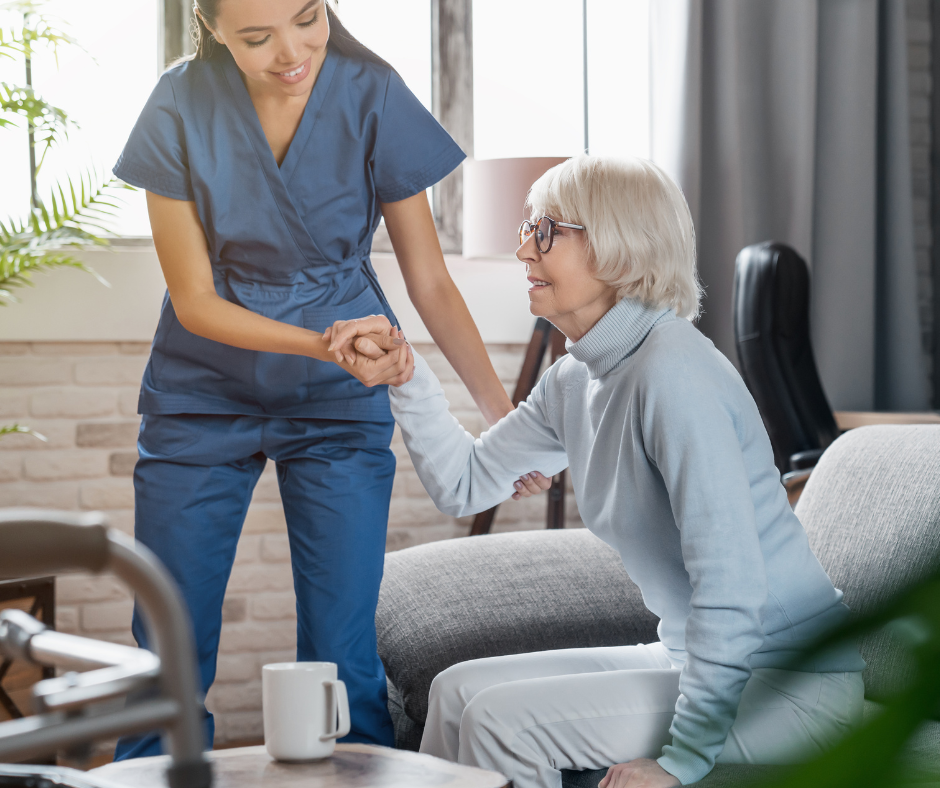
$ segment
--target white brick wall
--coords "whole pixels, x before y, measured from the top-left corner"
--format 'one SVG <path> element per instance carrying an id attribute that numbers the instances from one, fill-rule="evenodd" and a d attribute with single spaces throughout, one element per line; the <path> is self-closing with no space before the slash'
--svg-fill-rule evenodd
<path id="1" fill-rule="evenodd" d="M 40 506 L 65 509 L 99 509 L 106 512 L 115 526 L 128 533 L 133 533 L 133 470 L 139 421 L 136 411 L 138 385 L 150 348 L 145 343 L 0 343 L 0 423 L 26 423 L 49 438 L 46 444 L 24 434 L 0 439 L 0 506 Z M 273 468 L 270 463 L 258 485 L 245 523 L 223 609 L 223 624 L 217 680 L 208 701 L 217 718 L 217 743 L 257 739 L 261 737 L 260 667 L 267 662 L 293 660 L 296 641 L 294 603 L 286 528 Z M 66 576 L 57 581 L 57 625 L 60 630 L 130 644 L 131 597 L 120 582 L 110 577 Z M 468 534 L 471 518 L 455 519 L 439 513 L 423 490 L 397 431 L 392 445 L 399 463 L 392 497 L 387 546 L 388 550 Z M 486 425 L 457 376 L 436 347 L 417 346 L 442 380 L 457 417 L 476 435 Z M 494 531 L 544 527 L 545 495 L 537 499 L 503 504 Z M 502 380 L 511 390 L 521 365 L 522 345 L 492 345 L 487 349 Z M 573 495 L 568 496 L 569 525 L 581 525 Z"/>

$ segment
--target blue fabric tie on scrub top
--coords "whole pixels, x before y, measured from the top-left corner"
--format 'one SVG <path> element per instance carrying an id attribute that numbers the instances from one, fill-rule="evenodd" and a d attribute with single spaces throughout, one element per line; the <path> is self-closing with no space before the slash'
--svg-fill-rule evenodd
<path id="1" fill-rule="evenodd" d="M 221 46 L 211 61 L 188 61 L 164 73 L 143 111 L 113 172 L 128 183 L 168 197 L 194 201 L 206 233 L 217 293 L 225 299 L 275 320 L 320 331 L 338 320 L 383 313 L 396 322 L 369 260 L 372 237 L 381 217 L 379 203 L 397 201 L 421 192 L 453 170 L 464 158 L 463 152 L 391 69 L 328 51 L 295 135 L 281 166 L 277 165 L 239 71 L 227 49 Z M 142 384 L 139 411 L 152 414 L 218 413 L 390 421 L 386 387 L 367 388 L 336 365 L 304 357 L 238 349 L 191 334 L 180 323 L 167 296 Z"/>

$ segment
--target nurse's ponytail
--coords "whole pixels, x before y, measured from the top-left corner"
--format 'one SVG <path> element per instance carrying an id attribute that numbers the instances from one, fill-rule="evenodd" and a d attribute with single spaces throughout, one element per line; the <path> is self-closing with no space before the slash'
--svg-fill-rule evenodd
<path id="1" fill-rule="evenodd" d="M 211 32 L 205 24 L 204 19 L 214 22 L 217 11 L 218 0 L 195 0 L 193 11 L 193 16 L 190 23 L 190 32 L 195 48 L 195 53 L 193 57 L 197 60 L 210 60 L 218 45 L 218 44 Z"/>
<path id="2" fill-rule="evenodd" d="M 395 69 L 386 61 L 364 45 L 347 30 L 339 18 L 330 0 L 324 0 L 330 25 L 330 36 L 328 46 L 339 54 L 352 58 L 374 63 L 384 66 L 394 71 Z"/>
<path id="3" fill-rule="evenodd" d="M 340 54 L 348 57 L 378 64 L 394 70 L 392 66 L 370 49 L 365 46 L 348 31 L 339 18 L 330 0 L 323 0 L 330 25 L 330 36 L 328 46 Z M 217 15 L 219 0 L 195 0 L 193 18 L 191 22 L 191 34 L 195 47 L 194 58 L 198 60 L 210 60 L 219 45 L 205 23 L 213 24 Z"/>

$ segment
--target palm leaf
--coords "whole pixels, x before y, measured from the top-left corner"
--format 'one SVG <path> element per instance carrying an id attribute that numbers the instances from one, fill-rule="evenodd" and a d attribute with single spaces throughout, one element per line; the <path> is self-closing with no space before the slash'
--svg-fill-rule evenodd
<path id="1" fill-rule="evenodd" d="M 18 0 L 0 4 L 0 11 L 13 15 L 18 21 L 17 27 L 0 28 L 0 44 L 6 51 L 30 57 L 38 45 L 43 45 L 52 51 L 58 65 L 58 49 L 63 46 L 76 46 L 82 48 L 75 39 L 64 30 L 66 25 L 63 20 L 51 17 L 43 11 L 43 3 L 26 0 Z"/>
<path id="2" fill-rule="evenodd" d="M 12 425 L 0 426 L 0 438 L 6 435 L 13 434 L 28 434 L 46 443 L 47 437 L 27 426 L 16 424 Z"/>
<path id="3" fill-rule="evenodd" d="M 40 200 L 25 221 L 10 218 L 6 223 L 0 222 L 0 306 L 16 301 L 15 288 L 32 285 L 32 275 L 38 272 L 64 268 L 73 268 L 93 275 L 105 286 L 111 285 L 76 256 L 75 250 L 97 247 L 107 247 L 108 219 L 117 203 L 113 194 L 117 189 L 132 188 L 114 178 L 101 179 L 90 170 L 74 179 L 70 177 L 53 188 L 48 204 Z"/>
<path id="4" fill-rule="evenodd" d="M 923 783 L 923 775 L 916 774 L 920 765 L 905 760 L 905 745 L 920 724 L 935 714 L 940 702 L 940 613 L 940 573 L 936 573 L 895 597 L 880 608 L 848 624 L 824 639 L 812 651 L 816 653 L 838 643 L 854 639 L 867 632 L 886 627 L 906 646 L 918 669 L 909 685 L 887 701 L 883 712 L 853 732 L 833 748 L 818 758 L 789 770 L 781 778 L 765 784 L 766 788 L 897 788 Z M 933 775 L 931 780 L 940 781 L 940 775 Z"/>
<path id="5" fill-rule="evenodd" d="M 30 87 L 23 87 L 0 82 L 0 112 L 23 120 L 25 127 L 32 129 L 36 143 L 42 147 L 37 170 L 39 170 L 50 148 L 54 145 L 68 138 L 70 128 L 78 128 L 78 124 L 74 122 L 64 110 L 44 100 Z M 13 119 L 5 119 L 1 122 L 7 126 L 16 124 Z"/>

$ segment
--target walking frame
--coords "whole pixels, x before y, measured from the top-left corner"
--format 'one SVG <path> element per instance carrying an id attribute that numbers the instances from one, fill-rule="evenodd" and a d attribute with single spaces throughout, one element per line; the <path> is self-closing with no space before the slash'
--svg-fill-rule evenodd
<path id="1" fill-rule="evenodd" d="M 192 632 L 181 594 L 166 569 L 147 548 L 107 524 L 101 513 L 77 513 L 20 509 L 0 510 L 0 579 L 81 571 L 96 573 L 111 571 L 134 591 L 147 625 L 154 652 L 53 631 L 25 612 L 16 609 L 0 611 L 0 657 L 23 660 L 68 671 L 58 677 L 41 680 L 33 686 L 32 699 L 35 715 L 0 723 L 0 784 L 9 784 L 3 777 L 46 777 L 57 785 L 89 787 L 106 784 L 71 768 L 2 764 L 9 759 L 22 760 L 116 736 L 163 728 L 165 746 L 173 758 L 166 774 L 169 788 L 209 788 L 212 782 L 211 764 L 203 753 L 205 738 Z M 116 708 L 114 701 L 127 699 L 122 708 Z"/>

